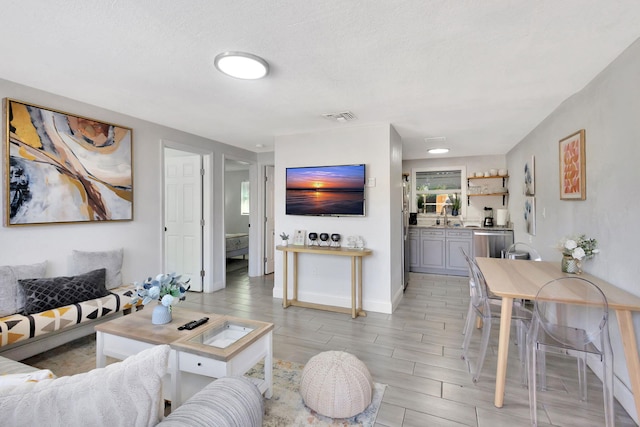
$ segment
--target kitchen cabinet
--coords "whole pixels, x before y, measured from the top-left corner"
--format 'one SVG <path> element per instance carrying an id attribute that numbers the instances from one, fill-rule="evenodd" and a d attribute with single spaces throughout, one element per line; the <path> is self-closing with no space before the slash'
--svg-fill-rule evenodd
<path id="1" fill-rule="evenodd" d="M 464 249 L 466 253 L 472 256 L 472 231 L 454 228 L 428 228 L 412 228 L 409 233 L 410 247 L 410 270 L 414 272 L 466 276 L 468 272 L 468 267 L 460 251 L 460 247 Z"/>
<path id="2" fill-rule="evenodd" d="M 445 231 L 442 229 L 423 229 L 421 232 L 421 238 L 420 243 L 421 249 L 420 268 L 427 269 L 441 269 L 445 268 Z"/>
<path id="3" fill-rule="evenodd" d="M 446 230 L 446 268 L 450 271 L 457 270 L 463 275 L 468 274 L 468 266 L 466 260 L 460 250 L 462 248 L 467 255 L 472 256 L 472 240 L 473 236 L 471 230 Z"/>
<path id="4" fill-rule="evenodd" d="M 409 253 L 405 255 L 410 257 L 409 258 L 410 271 L 416 271 L 413 269 L 420 268 L 420 229 L 414 228 L 410 228 L 408 233 L 409 247 Z"/>

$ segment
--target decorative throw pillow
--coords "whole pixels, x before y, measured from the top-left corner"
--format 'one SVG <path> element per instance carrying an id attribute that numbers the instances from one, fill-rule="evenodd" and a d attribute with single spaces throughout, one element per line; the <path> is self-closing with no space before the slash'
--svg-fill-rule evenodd
<path id="1" fill-rule="evenodd" d="M 67 277 L 65 276 L 50 278 L 28 279 L 19 280 L 19 285 L 23 289 L 25 296 L 25 301 L 24 314 L 27 315 L 41 312 L 55 308 L 61 307 L 75 303 L 98 298 L 108 295 L 109 291 L 105 287 L 105 282 L 106 270 L 103 268 L 80 275 Z"/>
<path id="2" fill-rule="evenodd" d="M 89 372 L 5 388 L 0 388 L 0 418 L 2 425 L 13 426 L 32 426 L 45 425 L 70 427 L 99 426 L 156 426 L 159 420 L 160 406 L 164 403 L 161 398 L 162 378 L 166 373 L 170 349 L 169 345 L 158 345 L 101 369 L 95 369 Z"/>
<path id="3" fill-rule="evenodd" d="M 6 266 L 0 266 L 0 317 L 8 316 L 20 312 L 24 309 L 24 295 L 18 283 L 19 279 L 26 279 L 44 277 L 46 272 L 47 262 L 26 265 Z"/>
<path id="4" fill-rule="evenodd" d="M 101 268 L 106 268 L 106 289 L 112 289 L 122 285 L 122 276 L 121 272 L 123 260 L 123 249 L 116 249 L 118 250 L 90 252 L 74 250 L 72 251 L 71 270 L 72 275 L 81 274 Z"/>

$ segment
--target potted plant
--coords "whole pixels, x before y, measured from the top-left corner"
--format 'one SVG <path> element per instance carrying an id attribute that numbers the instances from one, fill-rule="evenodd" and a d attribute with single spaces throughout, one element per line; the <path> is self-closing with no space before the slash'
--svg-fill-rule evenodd
<path id="1" fill-rule="evenodd" d="M 282 232 L 280 235 L 280 236 L 282 240 L 282 246 L 287 246 L 288 244 L 289 235 L 285 234 L 287 233 Z"/>
<path id="2" fill-rule="evenodd" d="M 461 208 L 461 200 L 460 196 L 456 195 L 454 195 L 452 201 L 452 216 L 456 216 L 458 215 Z"/>

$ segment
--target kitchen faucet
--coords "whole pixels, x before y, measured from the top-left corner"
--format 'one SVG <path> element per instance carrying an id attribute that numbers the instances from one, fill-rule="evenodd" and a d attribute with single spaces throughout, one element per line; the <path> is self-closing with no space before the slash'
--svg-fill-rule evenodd
<path id="1" fill-rule="evenodd" d="M 440 214 L 444 216 L 444 224 L 445 228 L 448 224 L 447 217 L 447 207 L 448 206 L 444 205 L 441 210 Z"/>

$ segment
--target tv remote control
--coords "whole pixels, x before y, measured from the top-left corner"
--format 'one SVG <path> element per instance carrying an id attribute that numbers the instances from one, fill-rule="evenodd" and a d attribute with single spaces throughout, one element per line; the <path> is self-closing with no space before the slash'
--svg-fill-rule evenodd
<path id="1" fill-rule="evenodd" d="M 198 320 L 195 320 L 187 323 L 179 327 L 178 326 L 178 330 L 185 330 L 183 329 L 191 330 L 207 322 L 208 322 L 209 318 L 205 317 Z"/>

